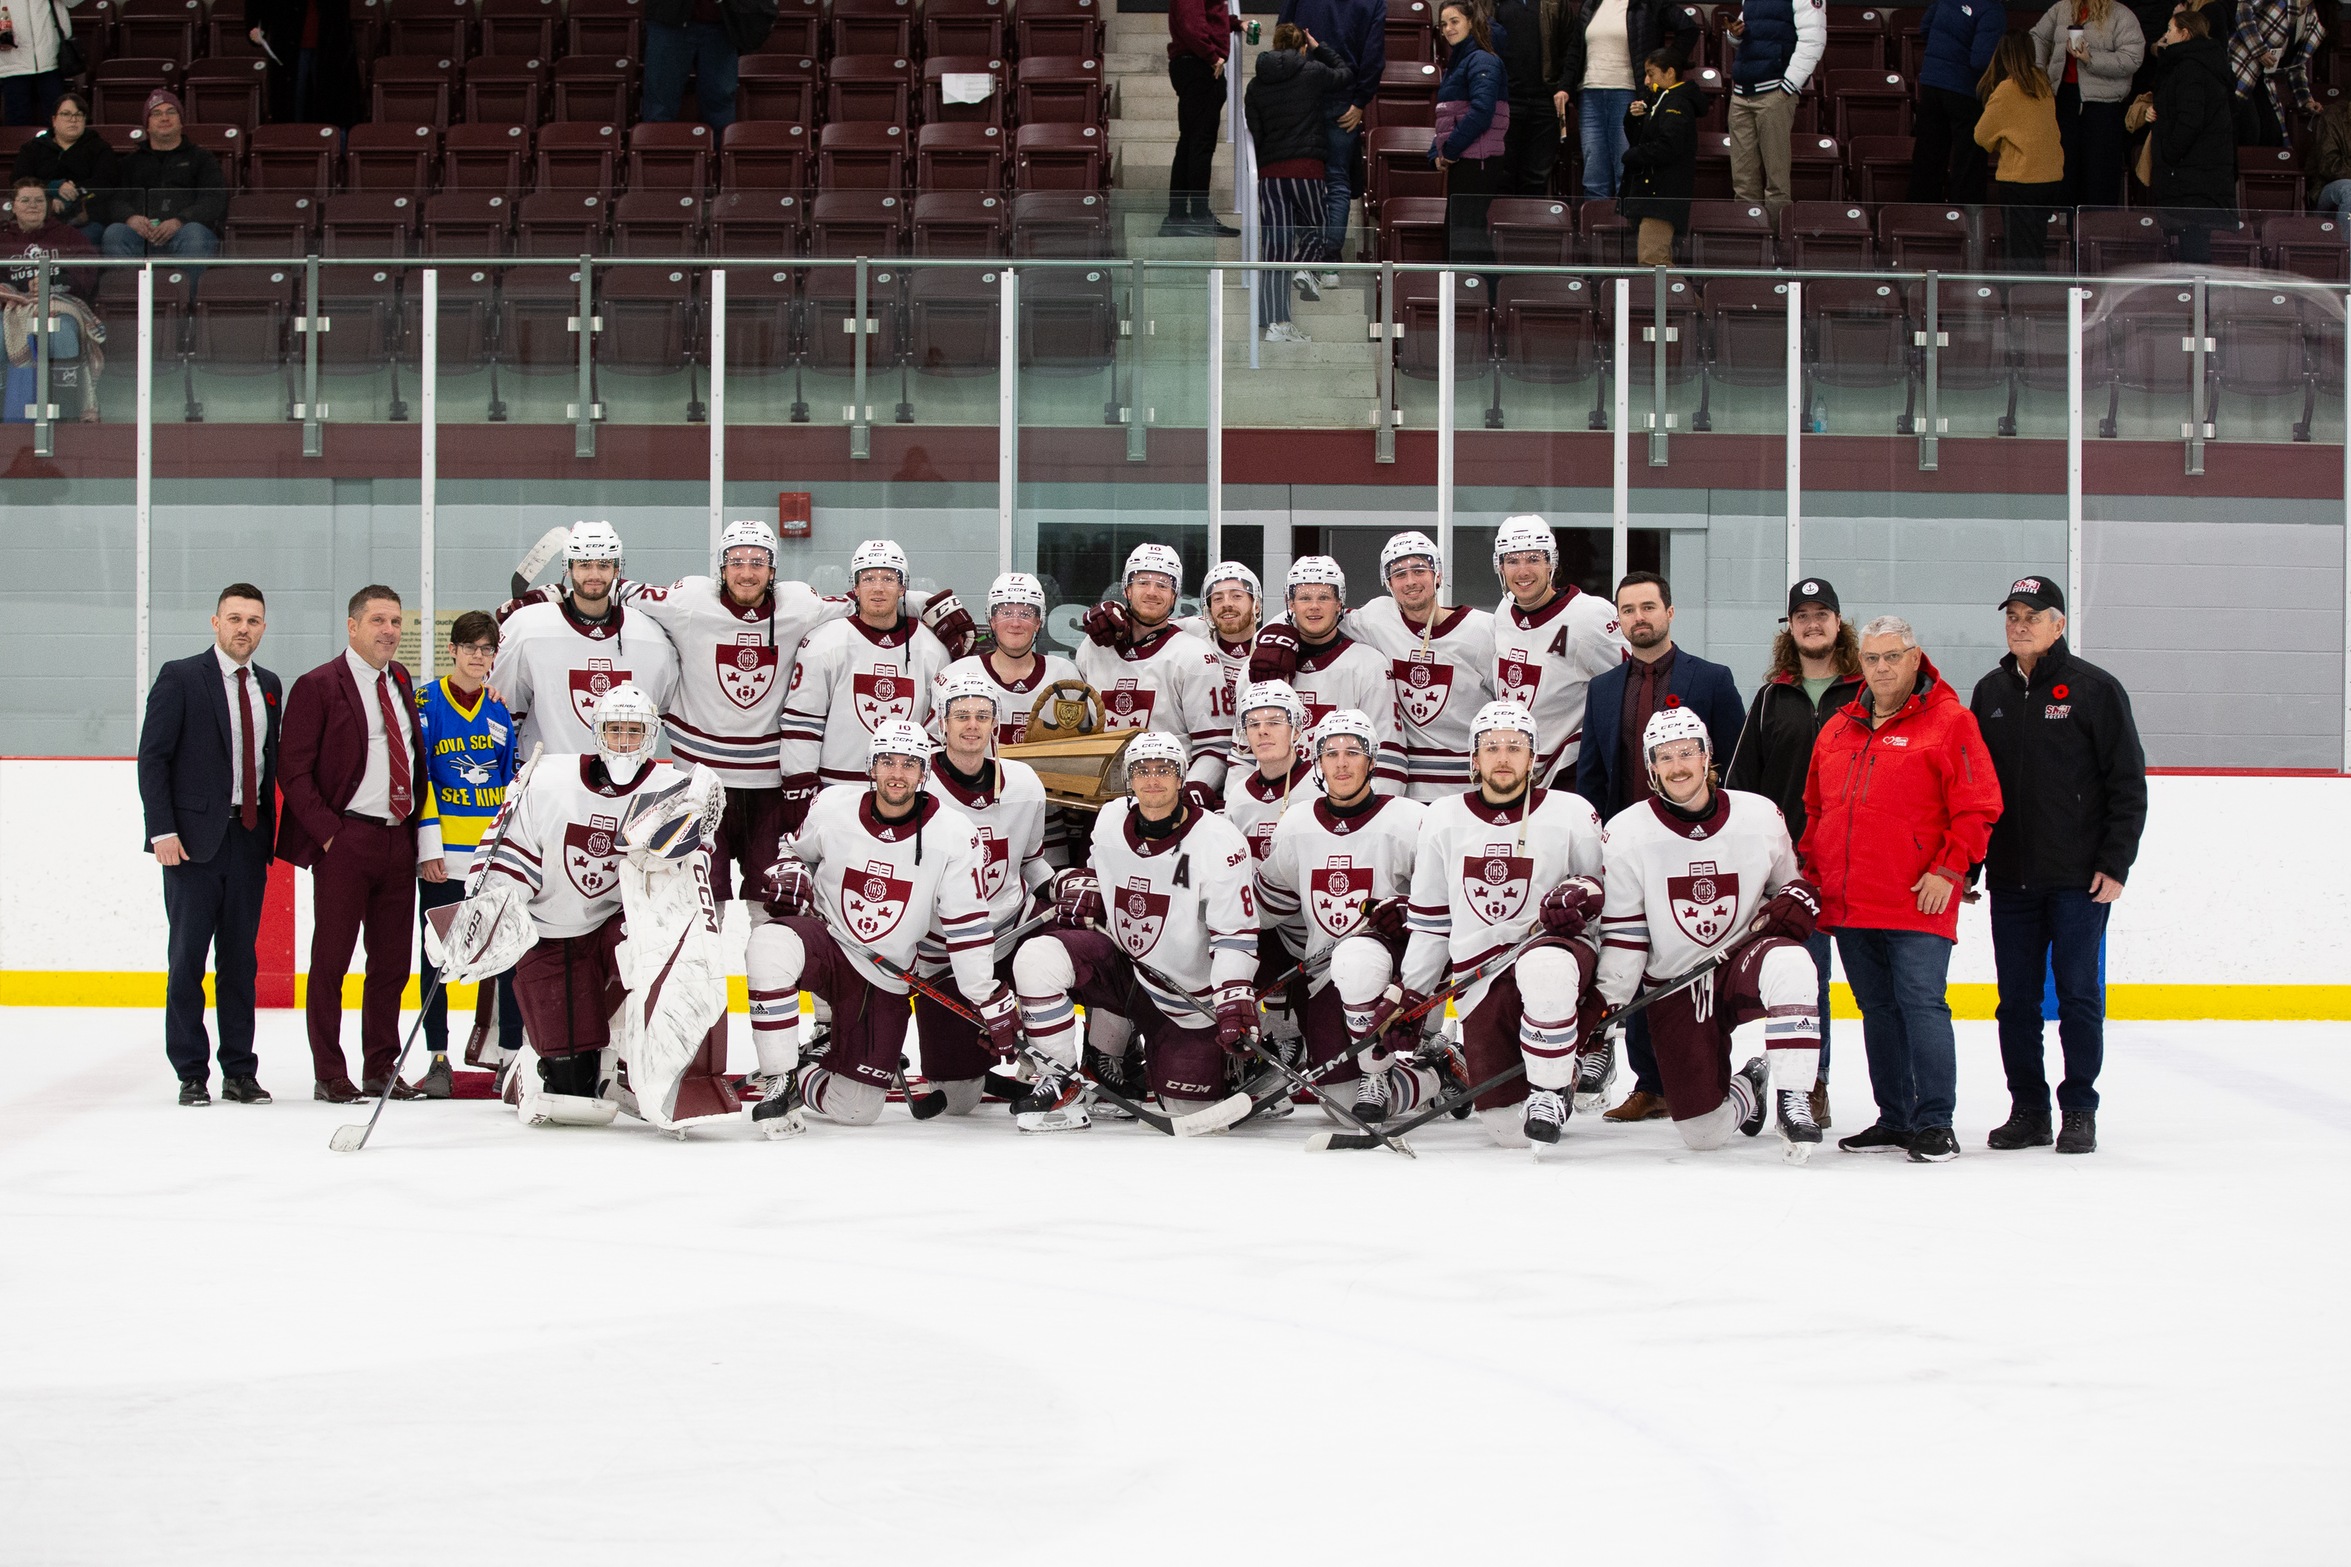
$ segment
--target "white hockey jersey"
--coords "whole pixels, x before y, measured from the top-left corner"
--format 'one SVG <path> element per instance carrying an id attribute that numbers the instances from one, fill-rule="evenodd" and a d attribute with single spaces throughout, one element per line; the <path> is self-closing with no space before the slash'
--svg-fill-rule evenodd
<path id="1" fill-rule="evenodd" d="M 576 937 L 594 932 L 622 910 L 620 826 L 633 798 L 662 789 L 677 779 L 681 770 L 666 762 L 644 767 L 627 787 L 611 784 L 594 755 L 552 759 L 534 771 L 483 874 L 511 878 L 531 894 L 527 908 L 537 933 L 544 938 Z"/>
<path id="2" fill-rule="evenodd" d="M 667 587 L 641 587 L 627 599 L 630 609 L 660 625 L 672 641 L 679 667 L 675 688 L 661 713 L 676 756 L 708 765 L 723 784 L 735 788 L 774 788 L 779 777 L 779 720 L 796 648 L 819 625 L 854 613 L 851 599 L 819 595 L 801 582 L 777 581 L 761 603 L 746 610 L 735 605 L 715 578 L 691 575 Z"/>
<path id="3" fill-rule="evenodd" d="M 1293 806 L 1302 806 L 1321 796 L 1321 779 L 1313 764 L 1302 758 L 1296 761 L 1285 780 L 1267 781 L 1252 758 L 1240 758 L 1227 778 L 1224 814 L 1240 832 L 1252 851 L 1252 861 L 1262 861 L 1271 843 L 1276 825 Z"/>
<path id="4" fill-rule="evenodd" d="M 1644 979 L 1668 979 L 1685 973 L 1741 935 L 1766 900 L 1799 873 L 1781 810 L 1766 796 L 1717 788 L 1708 815 L 1698 822 L 1683 821 L 1653 795 L 1610 819 L 1603 857 L 1605 897 L 1596 983 L 1611 1006 L 1631 1000 Z"/>
<path id="5" fill-rule="evenodd" d="M 1492 683 L 1496 697 L 1525 703 L 1535 718 L 1540 748 L 1534 782 L 1571 787 L 1579 753 L 1588 683 L 1622 662 L 1627 652 L 1612 605 L 1567 583 L 1560 595 L 1531 614 L 1520 610 L 1513 599 L 1505 598 L 1495 616 L 1495 654 Z"/>
<path id="6" fill-rule="evenodd" d="M 1346 707 L 1361 711 L 1371 720 L 1375 733 L 1373 788 L 1384 795 L 1403 792 L 1405 771 L 1388 660 L 1369 644 L 1357 641 L 1341 632 L 1322 648 L 1302 648 L 1298 668 L 1287 680 L 1305 706 L 1308 732 L 1332 711 Z M 1253 766 L 1243 732 L 1236 723 L 1234 731 L 1235 766 Z"/>
<path id="7" fill-rule="evenodd" d="M 1192 758 L 1186 776 L 1213 789 L 1221 787 L 1229 757 L 1232 720 L 1220 716 L 1222 671 L 1216 655 L 1205 642 L 1170 625 L 1128 649 L 1102 648 L 1088 639 L 1079 643 L 1073 660 L 1080 674 L 1102 696 L 1107 730 L 1141 729 L 1173 734 L 1185 740 Z"/>
<path id="8" fill-rule="evenodd" d="M 987 681 L 995 691 L 998 704 L 997 743 L 1001 746 L 1025 742 L 1032 710 L 1041 693 L 1060 682 L 1083 680 L 1074 661 L 1063 655 L 1039 652 L 1029 676 L 1010 680 L 997 669 L 987 654 L 975 654 L 952 662 L 943 669 L 934 684 L 930 730 L 938 737 L 944 716 L 937 698 L 938 691 L 951 681 L 971 673 Z"/>
<path id="9" fill-rule="evenodd" d="M 1417 858 L 1418 842 L 1428 807 L 1417 801 L 1374 794 L 1362 810 L 1342 816 L 1325 797 L 1283 817 L 1257 870 L 1262 918 L 1279 931 L 1291 954 L 1312 961 L 1345 937 L 1364 929 L 1365 902 L 1379 902 L 1408 893 Z M 1310 990 L 1319 992 L 1330 976 L 1325 968 L 1310 980 Z"/>
<path id="10" fill-rule="evenodd" d="M 1402 983 L 1425 993 L 1442 984 L 1449 967 L 1456 975 L 1510 948 L 1535 928 L 1543 896 L 1570 876 L 1602 874 L 1604 833 L 1594 808 L 1573 792 L 1536 789 L 1521 801 L 1497 809 L 1473 791 L 1428 805 L 1423 819 L 1407 907 L 1408 942 Z M 1490 976 L 1463 993 L 1457 1004 L 1465 1012 L 1481 1002 L 1492 981 Z"/>
<path id="11" fill-rule="evenodd" d="M 801 644 L 780 717 L 780 764 L 783 777 L 815 773 L 824 784 L 864 782 L 869 772 L 868 748 L 873 727 L 890 718 L 926 726 L 935 682 L 950 661 L 944 643 L 912 617 L 902 613 L 895 628 L 879 631 L 853 616 L 821 625 Z"/>
<path id="12" fill-rule="evenodd" d="M 923 787 L 963 814 L 974 825 L 976 884 L 990 911 L 993 957 L 999 960 L 1011 954 L 1010 933 L 1025 920 L 1037 890 L 1051 881 L 1052 869 L 1042 855 L 1048 810 L 1043 785 L 1034 769 L 1018 759 L 992 759 L 992 777 L 986 789 L 968 790 L 942 771 L 935 757 Z M 946 956 L 944 933 L 935 924 L 925 935 L 919 950 L 928 968 L 944 963 Z"/>
<path id="13" fill-rule="evenodd" d="M 1254 637 L 1237 642 L 1225 639 L 1204 614 L 1176 617 L 1174 624 L 1180 629 L 1198 638 L 1209 646 L 1216 655 L 1222 675 L 1221 700 L 1217 714 L 1229 724 L 1237 722 L 1236 704 L 1239 691 L 1248 684 L 1248 669 L 1254 650 Z"/>
<path id="14" fill-rule="evenodd" d="M 1348 612 L 1342 628 L 1387 658 L 1408 797 L 1428 802 L 1468 790 L 1473 784 L 1469 763 L 1469 728 L 1477 710 L 1494 695 L 1495 616 L 1487 611 L 1457 605 L 1427 626 L 1408 620 L 1392 598 L 1383 596 Z"/>
<path id="15" fill-rule="evenodd" d="M 528 604 L 507 619 L 488 683 L 502 695 L 514 719 L 524 755 L 538 741 L 551 753 L 586 753 L 594 750 L 590 721 L 597 701 L 615 685 L 632 681 L 662 710 L 669 708 L 679 666 L 668 635 L 654 620 L 616 601 L 603 622 L 589 622 L 574 615 L 566 602 Z"/>
<path id="16" fill-rule="evenodd" d="M 1109 918 L 1109 936 L 1127 956 L 1149 965 L 1187 993 L 1177 994 L 1137 969 L 1137 980 L 1169 1020 L 1185 1028 L 1214 1027 L 1213 986 L 1252 980 L 1256 971 L 1259 925 L 1249 850 L 1224 816 L 1187 810 L 1182 830 L 1164 839 L 1146 839 L 1135 829 L 1132 800 L 1112 800 L 1098 814 L 1090 856 Z"/>
<path id="17" fill-rule="evenodd" d="M 883 822 L 874 810 L 874 791 L 869 785 L 847 784 L 821 789 L 798 832 L 781 846 L 813 868 L 820 908 L 845 956 L 876 989 L 903 997 L 909 988 L 874 965 L 874 953 L 902 969 L 913 970 L 923 938 L 933 934 L 964 995 L 976 1005 L 995 989 L 990 915 L 972 820 L 936 795 L 918 794 L 916 816 L 897 824 Z"/>

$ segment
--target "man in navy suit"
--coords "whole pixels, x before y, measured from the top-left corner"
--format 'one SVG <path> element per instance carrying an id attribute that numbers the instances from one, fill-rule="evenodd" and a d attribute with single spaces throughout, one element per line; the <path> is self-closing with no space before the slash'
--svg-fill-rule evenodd
<path id="1" fill-rule="evenodd" d="M 1670 634 L 1674 613 L 1669 582 L 1654 572 L 1627 573 L 1616 591 L 1618 621 L 1631 650 L 1625 663 L 1591 680 L 1575 782 L 1577 791 L 1598 811 L 1604 823 L 1621 811 L 1644 804 L 1651 792 L 1641 739 L 1651 715 L 1663 707 L 1685 707 L 1696 713 L 1709 730 L 1717 767 L 1728 765 L 1744 723 L 1744 709 L 1729 668 L 1675 647 Z M 1668 1114 L 1644 1019 L 1637 1014 L 1627 1029 L 1627 1055 L 1637 1075 L 1634 1091 L 1604 1118 L 1616 1121 L 1650 1120 Z"/>
<path id="2" fill-rule="evenodd" d="M 209 954 L 215 969 L 222 1098 L 236 1103 L 269 1103 L 271 1096 L 258 1085 L 254 1035 L 256 947 L 276 818 L 275 795 L 282 689 L 279 677 L 252 661 L 266 622 L 264 594 L 250 583 L 233 583 L 220 593 L 213 618 L 214 647 L 162 666 L 150 691 L 139 741 L 137 767 L 147 846 L 162 869 L 169 931 L 165 1051 L 181 1083 L 181 1105 L 208 1105 L 211 1047 L 204 1025 L 204 981 Z"/>

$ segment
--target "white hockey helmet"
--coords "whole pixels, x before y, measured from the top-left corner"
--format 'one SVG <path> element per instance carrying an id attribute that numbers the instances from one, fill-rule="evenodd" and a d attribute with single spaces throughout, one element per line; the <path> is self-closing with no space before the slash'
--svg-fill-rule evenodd
<path id="1" fill-rule="evenodd" d="M 903 587 L 909 580 L 909 561 L 903 549 L 893 540 L 875 539 L 862 542 L 853 553 L 850 562 L 850 577 L 853 585 L 859 574 L 868 569 L 887 569 L 897 572 Z"/>
<path id="2" fill-rule="evenodd" d="M 1172 763 L 1181 771 L 1189 760 L 1185 743 L 1180 737 L 1160 731 L 1143 731 L 1127 744 L 1120 760 L 1130 774 L 1137 764 L 1148 761 L 1162 761 Z"/>
<path id="3" fill-rule="evenodd" d="M 598 699 L 592 711 L 591 726 L 594 749 L 613 781 L 624 786 L 633 781 L 641 770 L 652 762 L 661 740 L 661 724 L 658 710 L 648 694 L 632 682 L 624 681 L 610 688 Z M 643 726 L 643 738 L 637 745 L 626 750 L 617 749 L 607 740 L 606 727 L 624 722 Z"/>
<path id="4" fill-rule="evenodd" d="M 868 767 L 884 756 L 910 757 L 926 765 L 932 753 L 932 742 L 920 726 L 904 719 L 887 719 L 876 725 L 869 740 L 868 753 Z"/>
<path id="5" fill-rule="evenodd" d="M 1270 680 L 1250 683 L 1243 689 L 1238 706 L 1238 716 L 1244 729 L 1250 713 L 1260 709 L 1271 708 L 1280 710 L 1299 737 L 1303 739 L 1307 724 L 1307 714 L 1304 704 L 1292 686 L 1285 681 Z"/>
<path id="6" fill-rule="evenodd" d="M 1122 590 L 1139 573 L 1154 573 L 1168 576 L 1177 594 L 1182 592 L 1182 562 L 1180 553 L 1165 544 L 1147 543 L 1136 547 L 1127 558 L 1121 579 Z"/>
<path id="7" fill-rule="evenodd" d="M 1304 585 L 1328 585 L 1334 587 L 1342 605 L 1346 600 L 1346 582 L 1344 573 L 1334 557 L 1317 555 L 1300 558 L 1291 565 L 1286 578 L 1286 597 L 1298 587 Z"/>
<path id="8" fill-rule="evenodd" d="M 1651 772 L 1654 777 L 1653 759 L 1656 751 L 1664 745 L 1690 739 L 1698 740 L 1708 761 L 1712 760 L 1711 734 L 1702 719 L 1688 707 L 1670 706 L 1656 710 L 1645 725 L 1642 740 L 1642 753 L 1645 763 L 1651 763 Z"/>
<path id="9" fill-rule="evenodd" d="M 742 519 L 728 523 L 722 533 L 718 558 L 723 564 L 731 552 L 738 548 L 755 548 L 765 551 L 771 568 L 775 565 L 778 555 L 778 540 L 773 530 L 765 521 L 758 519 Z"/>
<path id="10" fill-rule="evenodd" d="M 1527 514 L 1506 518 L 1497 533 L 1493 551 L 1493 567 L 1499 576 L 1505 557 L 1510 554 L 1531 551 L 1540 551 L 1555 570 L 1560 559 L 1553 529 L 1539 516 Z"/>
<path id="11" fill-rule="evenodd" d="M 623 556 L 622 540 L 608 520 L 581 520 L 574 524 L 566 540 L 564 555 L 566 562 L 620 562 Z"/>
<path id="12" fill-rule="evenodd" d="M 1319 759 L 1327 743 L 1334 739 L 1352 737 L 1358 741 L 1367 757 L 1374 755 L 1377 749 L 1377 735 L 1370 718 L 1357 708 L 1339 708 L 1326 715 L 1313 732 L 1312 743 L 1315 756 Z"/>
<path id="13" fill-rule="evenodd" d="M 1535 721 L 1531 712 L 1525 704 L 1507 699 L 1490 702 L 1480 708 L 1472 721 L 1470 732 L 1470 748 L 1474 752 L 1485 734 L 1497 730 L 1515 730 L 1525 735 L 1530 749 L 1539 745 Z"/>
<path id="14" fill-rule="evenodd" d="M 1033 608 L 1041 618 L 1047 608 L 1047 598 L 1041 582 L 1035 575 L 1022 572 L 1010 572 L 999 575 L 992 582 L 986 597 L 986 610 L 991 616 L 998 607 L 1021 606 Z"/>
<path id="15" fill-rule="evenodd" d="M 933 707 L 943 722 L 949 715 L 954 702 L 967 698 L 985 699 L 1000 719 L 1002 712 L 1001 694 L 995 685 L 975 670 L 967 669 L 959 673 L 953 673 L 942 680 L 934 693 Z"/>
<path id="16" fill-rule="evenodd" d="M 1398 563 L 1414 559 L 1425 558 L 1431 570 L 1442 574 L 1442 561 L 1440 551 L 1435 541 L 1427 535 L 1416 530 L 1395 534 L 1383 546 L 1380 558 L 1381 581 L 1385 583 Z"/>
<path id="17" fill-rule="evenodd" d="M 1201 592 L 1204 604 L 1219 586 L 1236 584 L 1244 588 L 1255 602 L 1263 604 L 1261 581 L 1253 570 L 1238 561 L 1223 561 L 1212 567 L 1204 579 Z"/>

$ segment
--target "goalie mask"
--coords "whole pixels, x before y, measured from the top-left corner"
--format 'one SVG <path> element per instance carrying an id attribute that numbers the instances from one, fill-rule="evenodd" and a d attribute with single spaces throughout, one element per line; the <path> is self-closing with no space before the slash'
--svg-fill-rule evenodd
<path id="1" fill-rule="evenodd" d="M 605 693 L 595 706 L 592 722 L 595 750 L 612 782 L 624 787 L 633 782 L 644 767 L 652 763 L 661 739 L 660 717 L 650 698 L 632 682 L 623 682 Z M 623 724 L 641 726 L 641 736 L 633 744 L 622 746 L 612 731 Z"/>
<path id="2" fill-rule="evenodd" d="M 1524 552 L 1540 552 L 1555 571 L 1560 557 L 1553 530 L 1541 517 L 1529 514 L 1507 518 L 1497 533 L 1492 558 L 1494 570 L 1499 577 L 1507 555 Z"/>
<path id="3" fill-rule="evenodd" d="M 928 737 L 920 726 L 902 719 L 889 719 L 878 724 L 873 731 L 868 746 L 869 769 L 884 756 L 910 757 L 926 767 L 933 748 Z"/>
<path id="4" fill-rule="evenodd" d="M 1710 768 L 1712 760 L 1711 736 L 1703 720 L 1687 707 L 1666 707 L 1656 711 L 1645 726 L 1642 739 L 1642 754 L 1651 788 L 1658 788 L 1654 756 L 1665 745 L 1687 740 L 1697 740 Z"/>
<path id="5" fill-rule="evenodd" d="M 853 553 L 850 563 L 850 578 L 853 585 L 861 572 L 870 569 L 884 569 L 896 572 L 903 588 L 909 581 L 909 562 L 905 552 L 894 540 L 880 539 L 863 541 Z"/>
<path id="6" fill-rule="evenodd" d="M 1398 564 L 1415 560 L 1424 560 L 1432 572 L 1442 575 L 1441 555 L 1435 541 L 1422 532 L 1408 531 L 1391 537 L 1383 547 L 1380 558 L 1381 581 L 1385 584 Z"/>

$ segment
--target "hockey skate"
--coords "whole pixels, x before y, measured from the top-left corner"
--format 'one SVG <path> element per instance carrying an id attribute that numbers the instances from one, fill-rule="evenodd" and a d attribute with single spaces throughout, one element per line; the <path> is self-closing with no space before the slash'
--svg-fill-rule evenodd
<path id="1" fill-rule="evenodd" d="M 1070 1068 L 1050 1060 L 1039 1063 L 1039 1073 L 1026 1098 L 1015 1107 L 1015 1126 L 1024 1134 L 1084 1130 L 1092 1124 L 1088 1108 L 1089 1086 L 1086 1079 Z"/>
<path id="2" fill-rule="evenodd" d="M 760 1081 L 773 1085 L 762 1090 L 762 1098 L 747 1107 L 753 1124 L 769 1139 L 778 1140 L 803 1134 L 807 1130 L 797 1070 L 761 1076 Z"/>
<path id="3" fill-rule="evenodd" d="M 1129 1063 L 1136 1058 L 1107 1056 L 1088 1044 L 1083 1051 L 1083 1076 L 1103 1085 L 1124 1098 L 1139 1102 L 1146 1091 L 1140 1084 L 1141 1072 L 1129 1072 Z M 1092 1112 L 1107 1120 L 1131 1121 L 1135 1118 L 1125 1107 L 1107 1099 L 1089 1100 Z M 1065 1128 L 1029 1128 L 1023 1130 L 1052 1130 Z M 1023 1107 L 1016 1101 L 1016 1116 Z M 1031 1085 L 1029 1092 L 1033 1096 L 1037 1085 Z"/>
<path id="4" fill-rule="evenodd" d="M 1751 1107 L 1739 1123 L 1740 1134 L 1751 1138 L 1760 1134 L 1772 1103 L 1769 1085 L 1769 1067 L 1766 1057 L 1759 1055 L 1750 1059 L 1740 1070 L 1738 1076 L 1749 1083 L 1751 1091 Z"/>
<path id="5" fill-rule="evenodd" d="M 1782 1143 L 1784 1161 L 1797 1164 L 1806 1163 L 1814 1150 L 1822 1141 L 1822 1130 L 1812 1116 L 1809 1094 L 1784 1090 L 1777 1093 L 1776 1131 Z"/>
<path id="6" fill-rule="evenodd" d="M 1587 1048 L 1578 1055 L 1574 1087 L 1574 1110 L 1588 1114 L 1606 1109 L 1606 1095 L 1616 1076 L 1616 1038 L 1612 1033 L 1603 1037 L 1596 1046 Z"/>
<path id="7" fill-rule="evenodd" d="M 1543 1146 L 1556 1145 L 1571 1111 L 1569 1100 L 1555 1089 L 1535 1089 L 1524 1104 L 1522 1131 L 1538 1153 Z"/>
<path id="8" fill-rule="evenodd" d="M 1358 1120 L 1368 1125 L 1384 1121 L 1390 1112 L 1385 1072 L 1367 1072 L 1356 1082 L 1353 1112 Z"/>

